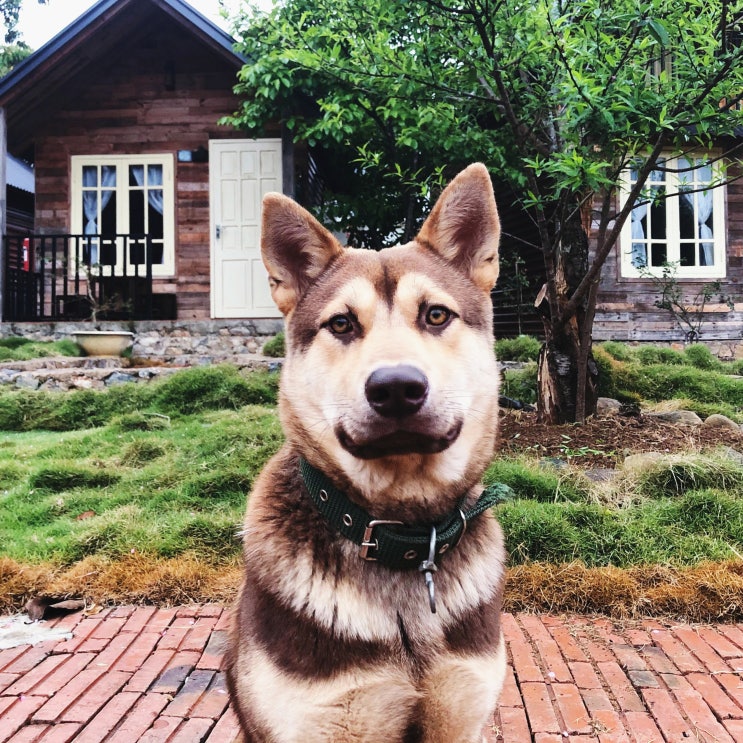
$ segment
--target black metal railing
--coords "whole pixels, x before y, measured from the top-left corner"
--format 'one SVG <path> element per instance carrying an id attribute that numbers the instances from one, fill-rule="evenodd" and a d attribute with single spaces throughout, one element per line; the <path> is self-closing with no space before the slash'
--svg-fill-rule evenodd
<path id="1" fill-rule="evenodd" d="M 152 287 L 153 245 L 148 234 L 81 235 L 63 234 L 28 234 L 4 236 L 4 264 L 3 319 L 7 321 L 152 319 Z"/>

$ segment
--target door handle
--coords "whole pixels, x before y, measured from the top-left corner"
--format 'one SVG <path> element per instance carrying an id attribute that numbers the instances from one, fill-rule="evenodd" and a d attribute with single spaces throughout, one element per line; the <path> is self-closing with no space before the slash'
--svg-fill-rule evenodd
<path id="1" fill-rule="evenodd" d="M 215 232 L 216 239 L 219 240 L 221 237 L 221 233 L 222 229 L 221 225 L 216 225 Z"/>

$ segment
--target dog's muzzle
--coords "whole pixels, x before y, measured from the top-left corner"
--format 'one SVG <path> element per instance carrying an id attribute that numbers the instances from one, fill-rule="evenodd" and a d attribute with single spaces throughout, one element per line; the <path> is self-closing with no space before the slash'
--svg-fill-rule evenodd
<path id="1" fill-rule="evenodd" d="M 373 371 L 366 380 L 364 392 L 368 406 L 366 414 L 359 419 L 352 417 L 338 422 L 335 432 L 340 444 L 350 453 L 359 459 L 372 459 L 394 455 L 419 454 L 434 454 L 444 451 L 455 442 L 461 431 L 463 423 L 462 419 L 443 420 L 432 406 L 425 403 L 429 400 L 429 381 L 425 374 L 415 366 L 402 364 L 395 366 L 381 367 Z"/>

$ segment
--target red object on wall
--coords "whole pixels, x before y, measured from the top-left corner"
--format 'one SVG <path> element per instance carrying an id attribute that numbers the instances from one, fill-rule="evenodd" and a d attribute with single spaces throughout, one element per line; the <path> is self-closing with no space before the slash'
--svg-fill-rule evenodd
<path id="1" fill-rule="evenodd" d="M 29 238 L 24 238 L 22 248 L 22 270 L 27 272 L 30 271 L 30 242 Z"/>

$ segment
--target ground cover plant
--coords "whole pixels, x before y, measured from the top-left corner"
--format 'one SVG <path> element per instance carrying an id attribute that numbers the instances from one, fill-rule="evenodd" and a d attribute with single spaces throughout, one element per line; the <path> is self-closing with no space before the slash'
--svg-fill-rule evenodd
<path id="1" fill-rule="evenodd" d="M 65 340 L 49 342 L 33 341 L 27 338 L 18 336 L 11 336 L 0 339 L 0 363 L 7 361 L 23 361 L 38 358 L 58 356 L 82 356 L 81 348 L 75 343 L 69 340 Z"/>
<path id="2" fill-rule="evenodd" d="M 246 496 L 257 473 L 283 439 L 275 408 L 278 374 L 241 372 L 229 366 L 185 370 L 157 383 L 121 385 L 104 392 L 43 393 L 0 389 L 0 609 L 20 608 L 29 597 L 44 590 L 79 595 L 98 602 L 224 600 L 232 596 L 238 581 L 239 531 Z M 618 615 L 669 613 L 694 618 L 743 617 L 743 462 L 743 437 L 713 429 L 682 430 L 642 417 L 594 420 L 582 426 L 540 426 L 530 412 L 503 413 L 500 452 L 487 472 L 486 481 L 510 484 L 514 495 L 497 507 L 510 554 L 507 607 L 604 611 Z M 645 451 L 666 452 L 646 467 L 617 475 L 609 483 L 592 479 L 585 473 L 620 467 L 627 454 Z M 681 363 L 668 368 L 695 368 Z"/>

